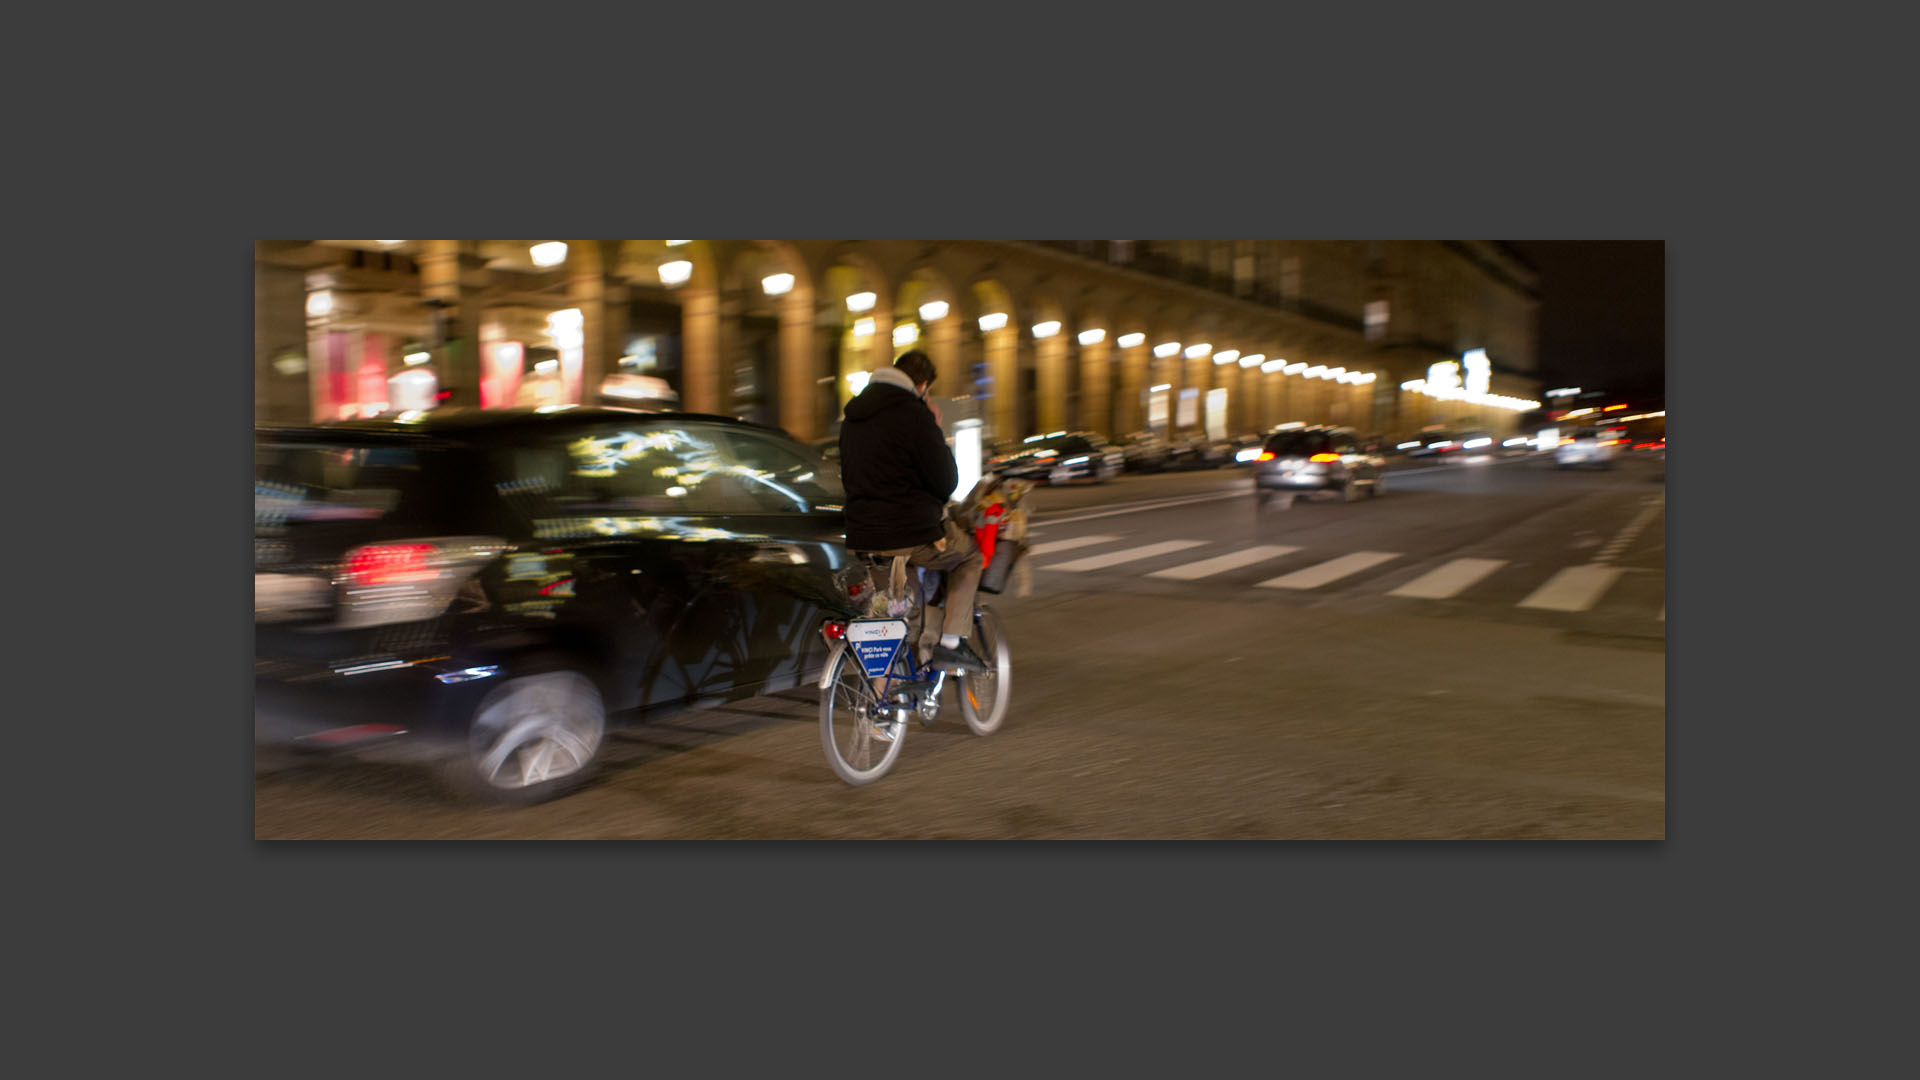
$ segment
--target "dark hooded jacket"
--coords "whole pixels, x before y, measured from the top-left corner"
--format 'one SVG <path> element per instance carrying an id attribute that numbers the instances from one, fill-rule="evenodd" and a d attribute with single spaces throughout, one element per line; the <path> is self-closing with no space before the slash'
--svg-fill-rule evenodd
<path id="1" fill-rule="evenodd" d="M 857 551 L 889 550 L 929 544 L 944 536 L 943 511 L 958 482 L 958 468 L 931 410 L 913 392 L 911 379 L 892 368 L 876 370 L 865 389 L 847 404 L 839 438 L 840 466 L 846 495 L 847 547 Z"/>

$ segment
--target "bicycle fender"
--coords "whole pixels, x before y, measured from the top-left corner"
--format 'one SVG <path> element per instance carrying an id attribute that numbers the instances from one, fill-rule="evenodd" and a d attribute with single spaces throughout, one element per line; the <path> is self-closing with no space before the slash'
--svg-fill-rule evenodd
<path id="1" fill-rule="evenodd" d="M 847 645 L 845 640 L 833 642 L 817 685 L 819 689 L 824 690 L 829 689 L 835 662 L 846 649 Z"/>

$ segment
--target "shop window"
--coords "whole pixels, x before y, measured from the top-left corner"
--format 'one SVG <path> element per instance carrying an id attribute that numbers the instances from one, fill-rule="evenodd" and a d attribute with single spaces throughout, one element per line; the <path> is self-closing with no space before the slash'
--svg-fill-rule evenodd
<path id="1" fill-rule="evenodd" d="M 1235 294 L 1243 296 L 1251 293 L 1256 276 L 1256 257 L 1252 254 L 1246 254 L 1235 257 L 1233 272 Z"/>
<path id="2" fill-rule="evenodd" d="M 1367 340 L 1379 340 L 1385 336 L 1389 321 L 1389 302 L 1385 300 L 1376 300 L 1365 304 L 1365 336 Z"/>

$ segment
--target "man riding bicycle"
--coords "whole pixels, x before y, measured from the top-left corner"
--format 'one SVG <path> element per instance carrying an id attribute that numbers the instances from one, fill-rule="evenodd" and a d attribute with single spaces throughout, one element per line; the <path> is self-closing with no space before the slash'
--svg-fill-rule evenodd
<path id="1" fill-rule="evenodd" d="M 967 642 L 974 598 L 983 570 L 983 558 L 971 535 L 946 515 L 946 506 L 958 482 L 958 469 L 942 435 L 936 409 L 926 398 L 937 371 L 928 354 L 913 349 L 872 374 L 866 387 L 846 407 L 839 439 L 840 465 L 845 492 L 848 548 L 859 553 L 906 558 L 908 565 L 946 573 L 942 635 L 932 651 L 930 666 L 949 671 L 984 672 L 990 670 Z M 889 588 L 882 571 L 874 568 L 874 584 L 883 591 Z"/>

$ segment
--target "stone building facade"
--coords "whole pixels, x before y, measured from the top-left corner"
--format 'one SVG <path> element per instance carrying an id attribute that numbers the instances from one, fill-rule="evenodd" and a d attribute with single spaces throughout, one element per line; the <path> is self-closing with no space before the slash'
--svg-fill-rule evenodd
<path id="1" fill-rule="evenodd" d="M 524 402 L 537 383 L 550 401 L 592 402 L 606 377 L 620 372 L 662 379 L 689 411 L 735 415 L 784 428 L 800 439 L 821 438 L 869 371 L 909 347 L 925 348 L 938 363 L 948 415 L 978 419 L 989 441 L 1075 428 L 1117 436 L 1154 427 L 1173 437 L 1242 435 L 1288 421 L 1341 423 L 1392 437 L 1435 424 L 1511 433 L 1541 390 L 1536 373 L 1537 274 L 1513 252 L 1494 242 L 1174 241 L 297 241 L 256 243 L 256 422 L 298 422 L 390 411 L 395 376 L 416 367 L 430 373 L 446 405 L 495 406 Z M 1472 356 L 1465 392 L 1435 393 L 1433 374 Z"/>

